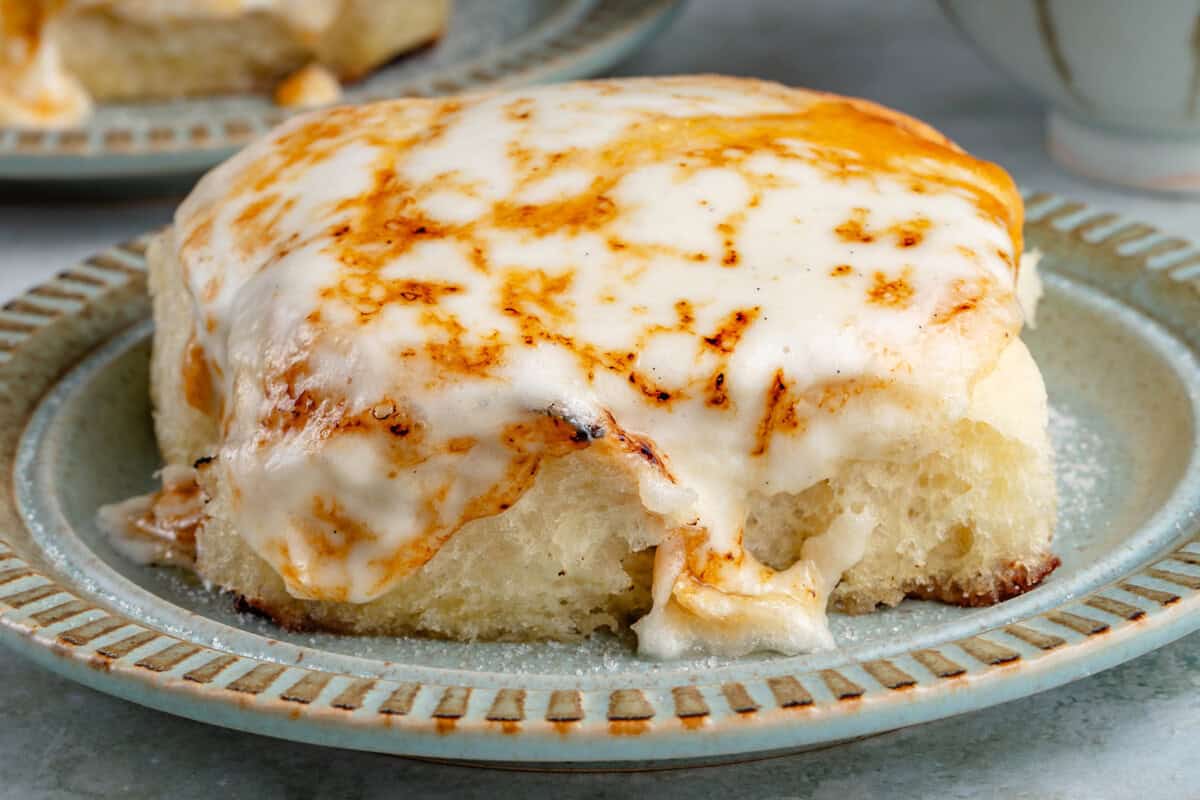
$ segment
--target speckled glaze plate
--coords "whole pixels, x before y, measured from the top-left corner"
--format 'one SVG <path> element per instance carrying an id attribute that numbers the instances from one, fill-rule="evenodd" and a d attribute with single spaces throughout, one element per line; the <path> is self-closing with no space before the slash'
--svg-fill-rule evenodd
<path id="1" fill-rule="evenodd" d="M 654 766 L 752 757 L 835 742 L 955 714 L 1038 692 L 1128 660 L 1200 626 L 1200 250 L 1146 227 L 1041 194 L 1029 198 L 1028 244 L 1044 250 L 1047 290 L 1037 329 L 1025 335 L 1047 378 L 1063 508 L 1056 546 L 1064 564 L 1044 585 L 1023 596 L 988 609 L 964 609 L 911 601 L 875 615 L 833 618 L 839 649 L 810 655 L 644 662 L 616 638 L 595 638 L 581 645 L 465 643 L 288 633 L 234 611 L 229 598 L 206 591 L 183 573 L 128 564 L 110 548 L 93 522 L 97 506 L 150 489 L 158 461 L 146 399 L 149 338 L 142 241 L 128 242 L 67 271 L 0 310 L 0 468 L 13 479 L 0 504 L 0 639 L 51 669 L 105 692 L 206 722 L 326 745 L 457 760 L 544 766 Z"/>
<path id="2" fill-rule="evenodd" d="M 447 31 L 434 46 L 406 55 L 347 89 L 343 102 L 358 103 L 394 97 L 440 95 L 585 77 L 603 71 L 645 44 L 666 26 L 682 0 L 454 0 L 454 13 Z M 47 180 L 164 176 L 198 172 L 221 162 L 247 142 L 283 121 L 290 114 L 263 96 L 233 95 L 168 102 L 101 106 L 83 128 L 61 131 L 20 130 L 0 127 L 0 179 Z"/>

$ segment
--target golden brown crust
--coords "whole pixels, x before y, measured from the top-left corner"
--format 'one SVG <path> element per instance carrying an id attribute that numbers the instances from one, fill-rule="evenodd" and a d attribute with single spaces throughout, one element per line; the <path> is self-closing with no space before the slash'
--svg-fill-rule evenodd
<path id="1" fill-rule="evenodd" d="M 1010 562 L 989 572 L 970 575 L 931 575 L 904 582 L 890 597 L 866 596 L 851 594 L 835 594 L 831 601 L 832 607 L 841 612 L 854 615 L 869 613 L 882 606 L 894 606 L 906 598 L 932 600 L 962 607 L 978 608 L 992 605 L 1014 598 L 1036 587 L 1061 564 L 1060 558 L 1047 552 L 1040 559 L 1018 562 Z"/>
<path id="2" fill-rule="evenodd" d="M 1062 563 L 1054 554 L 1047 554 L 1038 562 L 1012 562 L 989 575 L 980 575 L 970 580 L 955 579 L 941 580 L 935 577 L 920 585 L 907 588 L 907 596 L 918 599 L 936 600 L 944 603 L 966 607 L 985 607 L 1016 597 L 1036 587 Z"/>
<path id="3" fill-rule="evenodd" d="M 234 610 L 239 613 L 251 614 L 271 621 L 282 629 L 297 633 L 320 631 L 335 633 L 353 633 L 351 629 L 334 626 L 317 624 L 299 608 L 292 608 L 292 603 L 274 606 L 260 598 L 253 598 L 235 591 L 231 592 Z"/>

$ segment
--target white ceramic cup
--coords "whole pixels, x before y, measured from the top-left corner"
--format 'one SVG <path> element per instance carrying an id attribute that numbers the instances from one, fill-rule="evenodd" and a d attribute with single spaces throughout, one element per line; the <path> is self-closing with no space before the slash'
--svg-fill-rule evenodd
<path id="1" fill-rule="evenodd" d="M 1157 191 L 1200 193 L 1200 0 L 939 0 L 946 14 L 989 58 L 1050 103 L 1046 144 L 1053 158 L 1071 170 L 1096 179 Z"/>

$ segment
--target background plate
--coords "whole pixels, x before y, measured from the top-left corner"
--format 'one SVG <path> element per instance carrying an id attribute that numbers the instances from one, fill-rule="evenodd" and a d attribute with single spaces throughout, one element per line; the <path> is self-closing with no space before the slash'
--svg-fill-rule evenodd
<path id="1" fill-rule="evenodd" d="M 1021 697 L 1114 665 L 1200 627 L 1200 254 L 1182 241 L 1163 238 L 1150 229 L 1042 195 L 1029 198 L 1028 241 L 1046 253 L 1047 293 L 1036 330 L 1025 335 L 1047 378 L 1063 503 L 1057 544 L 1064 564 L 1041 588 L 989 609 L 961 609 L 914 601 L 874 615 L 833 619 L 840 649 L 806 656 L 647 662 L 616 638 L 596 638 L 581 646 L 481 644 L 288 633 L 232 611 L 228 599 L 205 591 L 179 572 L 129 565 L 111 550 L 92 522 L 96 506 L 147 489 L 158 459 L 149 422 L 146 391 L 148 325 L 142 260 L 144 241 L 129 242 L 68 271 L 0 310 L 0 470 L 13 472 L 13 496 L 0 499 L 0 637 L 41 663 L 89 685 L 167 711 L 222 725 L 322 744 L 441 758 L 528 764 L 605 765 L 742 758 L 844 740 Z"/>
<path id="2" fill-rule="evenodd" d="M 402 57 L 346 90 L 343 102 L 363 102 L 403 96 L 426 96 L 578 78 L 596 74 L 631 54 L 665 27 L 682 0 L 455 0 L 452 20 L 445 35 L 433 46 Z M 59 132 L 0 128 L 0 179 L 77 180 L 102 177 L 148 177 L 201 171 L 222 161 L 247 142 L 286 119 L 290 113 L 274 105 L 267 96 L 235 95 L 168 102 L 101 106 L 84 128 Z"/>

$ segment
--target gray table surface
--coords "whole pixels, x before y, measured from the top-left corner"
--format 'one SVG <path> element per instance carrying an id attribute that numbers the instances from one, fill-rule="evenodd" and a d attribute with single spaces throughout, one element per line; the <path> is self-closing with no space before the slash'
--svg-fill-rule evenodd
<path id="1" fill-rule="evenodd" d="M 1121 667 L 1024 700 L 826 750 L 743 765 L 640 774 L 576 775 L 498 772 L 314 747 L 220 729 L 159 713 L 74 685 L 0 649 L 0 798 L 122 797 L 222 798 L 542 797 L 769 798 L 967 797 L 1046 798 L 1200 797 L 1200 633 Z M 973 152 L 1001 163 L 1026 187 L 1057 192 L 1194 239 L 1200 238 L 1200 202 L 1120 192 L 1071 177 L 1049 162 L 1042 149 L 1041 107 L 973 53 L 939 15 L 933 1 L 692 0 L 674 26 L 648 49 L 617 71 L 621 74 L 712 72 L 751 75 L 876 99 L 928 120 Z M 0 297 L 9 297 L 95 250 L 168 220 L 175 200 L 45 202 L 0 184 Z"/>

